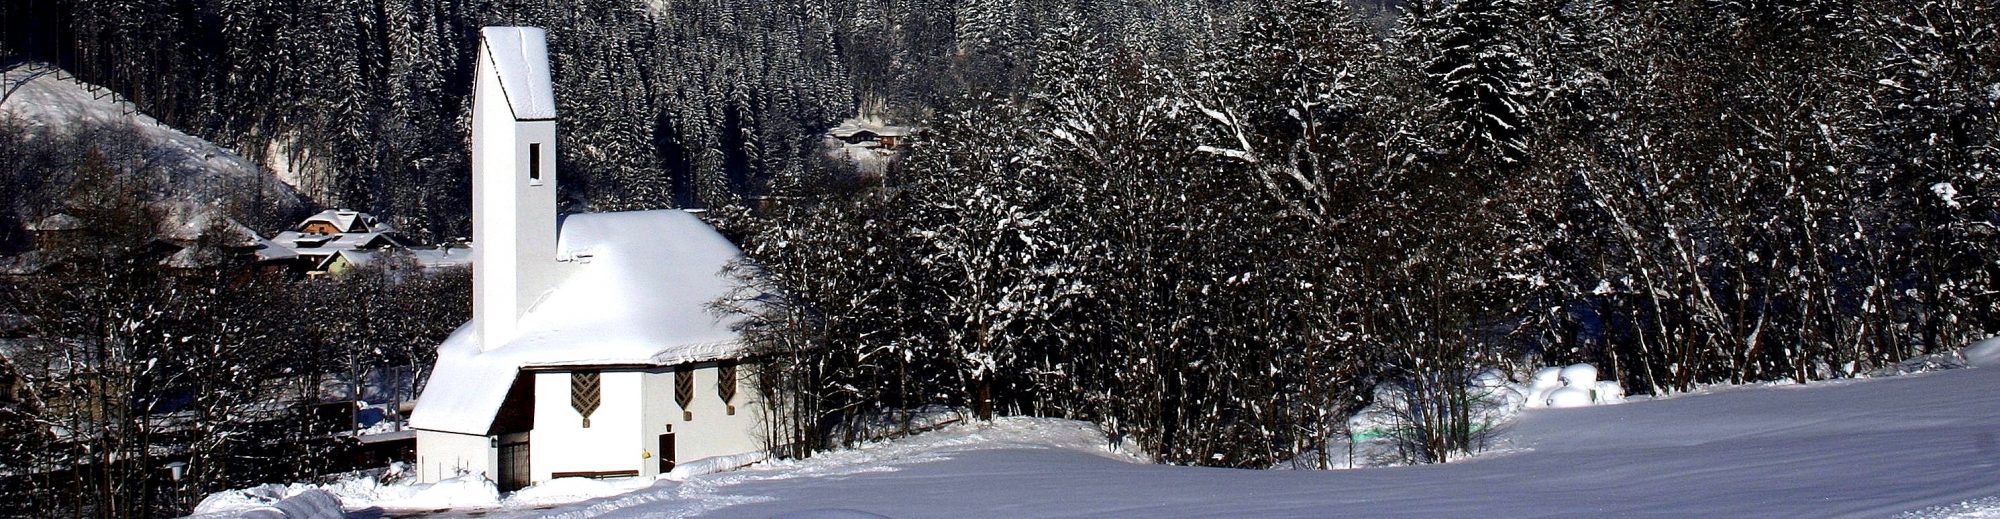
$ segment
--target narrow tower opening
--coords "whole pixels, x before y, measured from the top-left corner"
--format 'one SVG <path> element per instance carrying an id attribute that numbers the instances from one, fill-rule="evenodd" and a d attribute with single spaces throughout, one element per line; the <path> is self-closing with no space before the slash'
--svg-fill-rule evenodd
<path id="1" fill-rule="evenodd" d="M 541 185 L 541 143 L 529 143 L 529 180 L 532 185 Z"/>

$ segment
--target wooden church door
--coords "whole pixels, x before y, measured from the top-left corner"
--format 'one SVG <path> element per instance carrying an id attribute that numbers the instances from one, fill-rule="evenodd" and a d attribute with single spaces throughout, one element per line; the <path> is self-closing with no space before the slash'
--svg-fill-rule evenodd
<path id="1" fill-rule="evenodd" d="M 676 466 L 675 445 L 674 435 L 669 425 L 669 432 L 658 436 L 658 445 L 659 473 L 664 474 L 670 472 Z"/>
<path id="2" fill-rule="evenodd" d="M 529 442 L 524 440 L 502 443 L 499 447 L 499 458 L 500 462 L 498 488 L 502 491 L 512 491 L 527 487 L 531 484 L 531 478 Z"/>

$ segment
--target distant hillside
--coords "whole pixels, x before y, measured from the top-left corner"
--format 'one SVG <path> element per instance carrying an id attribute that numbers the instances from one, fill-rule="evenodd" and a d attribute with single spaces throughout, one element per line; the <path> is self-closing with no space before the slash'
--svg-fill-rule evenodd
<path id="1" fill-rule="evenodd" d="M 94 141 L 129 145 L 150 172 L 158 172 L 155 197 L 160 200 L 212 205 L 237 220 L 262 228 L 294 217 L 306 207 L 296 189 L 234 151 L 160 123 L 107 89 L 79 81 L 62 69 L 31 63 L 0 68 L 0 119 L 10 119 L 5 130 L 24 134 L 17 137 L 29 140 L 61 136 L 76 137 L 77 131 L 102 132 L 87 138 L 44 145 L 77 147 L 73 150 L 41 150 L 41 154 L 84 154 Z M 13 209 L 28 213 L 45 212 L 59 206 L 59 186 L 38 191 L 32 190 L 22 196 L 41 199 L 15 200 Z M 60 160 L 38 164 L 14 164 L 9 167 L 61 170 Z M 51 172 L 27 171 L 19 174 L 54 176 Z M 16 214 L 21 218 L 34 218 L 36 214 Z"/>

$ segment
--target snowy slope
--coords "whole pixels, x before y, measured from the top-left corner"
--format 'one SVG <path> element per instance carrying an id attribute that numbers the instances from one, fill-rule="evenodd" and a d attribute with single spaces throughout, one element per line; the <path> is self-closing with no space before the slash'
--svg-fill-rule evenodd
<path id="1" fill-rule="evenodd" d="M 66 72 L 40 64 L 22 64 L 0 71 L 0 111 L 36 125 L 64 128 L 82 122 L 125 125 L 154 145 L 152 159 L 165 166 L 171 174 L 169 180 L 170 200 L 212 202 L 229 193 L 251 189 L 262 190 L 261 200 L 274 204 L 278 214 L 292 211 L 301 204 L 294 190 L 231 150 L 164 125 L 135 109 L 120 97 L 105 90 L 78 81 Z"/>
<path id="2" fill-rule="evenodd" d="M 487 512 L 485 517 L 768 517 L 804 512 L 803 516 L 832 516 L 859 511 L 893 517 L 1480 517 L 1888 517 L 2000 517 L 2000 390 L 2000 368 L 1984 367 L 1863 381 L 1722 389 L 1702 394 L 1604 407 L 1531 410 L 1504 432 L 1499 452 L 1451 465 L 1336 471 L 1256 471 L 1158 466 L 1108 452 L 1101 437 L 1081 423 L 1007 418 L 987 427 L 965 425 L 909 439 L 795 463 L 658 483 L 642 491 L 547 510 Z"/>

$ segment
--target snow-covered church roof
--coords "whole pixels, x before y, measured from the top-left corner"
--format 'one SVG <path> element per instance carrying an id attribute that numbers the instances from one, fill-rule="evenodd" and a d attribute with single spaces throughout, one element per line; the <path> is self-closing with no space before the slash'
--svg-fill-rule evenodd
<path id="1" fill-rule="evenodd" d="M 483 52 L 487 53 L 498 76 L 501 88 L 516 120 L 546 120 L 555 118 L 555 104 L 552 92 L 552 80 L 547 60 L 546 35 L 542 29 L 531 27 L 487 27 L 482 29 Z"/>
<path id="2" fill-rule="evenodd" d="M 474 322 L 461 327 L 440 346 L 436 366 L 410 420 L 414 428 L 485 435 L 519 369 L 604 366 L 666 366 L 739 357 L 742 350 L 733 326 L 740 318 L 711 312 L 709 304 L 729 294 L 735 285 L 724 270 L 741 252 L 711 227 L 688 212 L 672 210 L 569 215 L 559 223 L 558 255 L 575 269 L 521 319 L 518 337 L 502 346 L 481 352 Z"/>

